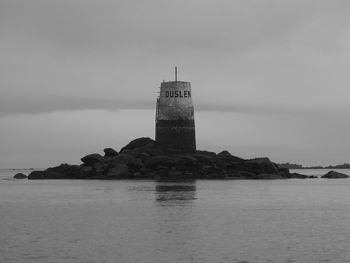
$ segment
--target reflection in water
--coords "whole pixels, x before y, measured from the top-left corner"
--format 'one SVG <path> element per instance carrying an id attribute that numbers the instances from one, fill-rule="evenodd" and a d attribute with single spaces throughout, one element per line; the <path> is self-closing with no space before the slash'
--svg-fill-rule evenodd
<path id="1" fill-rule="evenodd" d="M 196 188 L 195 181 L 172 182 L 166 181 L 157 181 L 156 184 L 155 190 L 156 196 L 156 201 L 159 202 L 166 202 L 185 203 L 196 199 Z"/>
<path id="2" fill-rule="evenodd" d="M 197 244 L 201 234 L 198 230 L 198 219 L 196 216 L 196 208 L 194 200 L 196 199 L 196 181 L 157 181 L 155 187 L 155 207 L 153 214 L 154 229 L 152 238 L 153 242 L 153 246 L 160 255 L 164 255 L 157 262 L 202 262 L 197 255 L 198 248 Z M 177 260 L 167 260 L 170 258 L 173 258 Z"/>

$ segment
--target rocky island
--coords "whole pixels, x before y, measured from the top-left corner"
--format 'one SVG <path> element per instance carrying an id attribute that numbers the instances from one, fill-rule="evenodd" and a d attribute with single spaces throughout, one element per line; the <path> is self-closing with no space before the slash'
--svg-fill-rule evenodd
<path id="1" fill-rule="evenodd" d="M 81 158 L 82 164 L 76 165 L 62 164 L 56 167 L 49 168 L 43 171 L 33 171 L 28 175 L 28 179 L 148 179 L 256 179 L 318 178 L 317 177 L 288 172 L 290 168 L 302 168 L 302 166 L 287 163 L 278 165 L 266 158 L 245 159 L 232 155 L 227 151 L 223 151 L 217 154 L 213 152 L 197 150 L 196 145 L 194 110 L 192 99 L 191 82 L 177 80 L 177 67 L 175 67 L 175 81 L 161 82 L 156 104 L 155 139 L 144 137 L 133 140 L 118 152 L 111 148 L 104 149 L 104 156 L 94 153 Z M 347 178 L 347 175 L 334 172 L 327 174 L 322 178 Z M 19 174 L 14 178 L 26 178 Z"/>
<path id="2" fill-rule="evenodd" d="M 187 153 L 160 145 L 155 141 L 149 138 L 142 137 L 132 141 L 124 147 L 118 152 L 111 148 L 104 149 L 104 156 L 97 153 L 90 154 L 81 158 L 82 164 L 76 165 L 62 164 L 56 167 L 49 168 L 43 171 L 34 171 L 29 174 L 28 179 L 138 179 L 277 179 L 300 178 L 312 178 L 312 177 L 294 173 L 290 173 L 288 169 L 279 167 L 267 158 L 257 158 L 248 160 L 231 155 L 228 151 L 223 151 L 217 154 L 213 152 L 196 150 L 197 151 Z"/>

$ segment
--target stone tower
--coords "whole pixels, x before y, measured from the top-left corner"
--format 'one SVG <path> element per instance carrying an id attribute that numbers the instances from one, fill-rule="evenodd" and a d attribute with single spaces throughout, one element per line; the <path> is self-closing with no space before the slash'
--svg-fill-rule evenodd
<path id="1" fill-rule="evenodd" d="M 194 152 L 196 149 L 195 128 L 194 115 L 194 109 L 192 101 L 191 82 L 177 81 L 177 68 L 175 68 L 175 81 L 163 82 L 161 84 L 159 97 L 157 98 L 156 109 L 156 132 L 155 137 L 157 142 L 162 145 L 185 152 Z"/>

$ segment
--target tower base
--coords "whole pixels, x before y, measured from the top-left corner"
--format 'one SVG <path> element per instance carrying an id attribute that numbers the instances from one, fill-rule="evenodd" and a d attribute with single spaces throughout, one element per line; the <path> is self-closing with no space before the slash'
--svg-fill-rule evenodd
<path id="1" fill-rule="evenodd" d="M 184 152 L 195 152 L 196 150 L 195 131 L 195 127 L 194 120 L 156 120 L 156 141 L 161 145 L 171 148 L 183 151 Z"/>

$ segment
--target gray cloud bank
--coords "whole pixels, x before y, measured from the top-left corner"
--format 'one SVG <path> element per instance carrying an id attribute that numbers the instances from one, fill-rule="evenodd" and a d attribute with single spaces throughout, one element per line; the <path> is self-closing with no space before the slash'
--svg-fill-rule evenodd
<path id="1" fill-rule="evenodd" d="M 232 152 L 249 157 L 256 154 L 267 155 L 277 161 L 287 161 L 320 163 L 337 162 L 349 162 L 349 142 L 350 125 L 347 120 L 350 112 L 349 96 L 350 46 L 350 1 L 340 0 L 177 0 L 121 1 L 101 0 L 97 1 L 83 0 L 0 0 L 0 114 L 1 166 L 18 165 L 18 152 L 23 152 L 23 159 L 33 156 L 25 162 L 43 164 L 55 161 L 50 156 L 56 150 L 57 161 L 80 149 L 75 158 L 99 147 L 102 140 L 105 146 L 125 143 L 133 137 L 154 133 L 154 115 L 149 111 L 121 111 L 116 114 L 96 111 L 80 112 L 76 110 L 103 109 L 107 110 L 140 109 L 154 110 L 158 88 L 162 80 L 173 80 L 173 66 L 179 66 L 179 80 L 191 81 L 196 114 L 198 144 L 201 148 L 218 150 L 230 143 Z M 44 114 L 61 111 L 50 116 Z M 100 129 L 108 125 L 111 129 Z"/>
<path id="2" fill-rule="evenodd" d="M 97 99 L 85 98 L 59 97 L 51 98 L 49 97 L 44 99 L 39 97 L 35 98 L 21 97 L 4 100 L 0 98 L 0 117 L 7 116 L 20 115 L 43 114 L 62 111 L 97 110 L 108 110 L 112 111 L 125 110 L 155 110 L 155 102 L 145 100 L 131 101 L 112 99 Z M 293 114 L 291 115 L 310 114 L 343 114 L 345 110 L 323 109 L 325 108 L 319 109 L 304 107 L 287 107 L 272 105 L 252 105 L 248 104 L 222 105 L 204 103 L 200 105 L 195 105 L 195 111 L 213 112 L 253 114 L 257 115 L 264 114 L 280 114 L 284 115 Z"/>
<path id="3" fill-rule="evenodd" d="M 105 108 L 109 109 L 130 108 L 151 108 L 161 79 L 172 79 L 172 66 L 180 65 L 180 78 L 192 81 L 195 98 L 199 109 L 230 111 L 290 110 L 299 108 L 349 110 L 347 98 L 350 94 L 348 87 L 348 74 L 350 67 L 350 19 L 347 12 L 350 7 L 349 1 L 278 1 L 274 0 L 228 1 L 205 1 L 201 0 L 177 1 L 154 0 L 150 1 L 86 1 L 2 0 L 0 4 L 0 79 L 1 115 L 62 110 Z"/>

